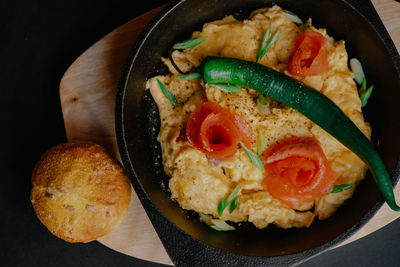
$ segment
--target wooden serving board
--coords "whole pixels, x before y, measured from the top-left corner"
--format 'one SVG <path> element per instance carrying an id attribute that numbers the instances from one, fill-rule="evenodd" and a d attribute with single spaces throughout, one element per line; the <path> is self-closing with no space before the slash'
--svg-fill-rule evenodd
<path id="1" fill-rule="evenodd" d="M 139 34 L 150 21 L 163 7 L 159 7 L 144 14 L 128 22 L 107 35 L 89 48 L 67 70 L 60 83 L 60 96 L 66 132 L 69 141 L 75 140 L 92 141 L 104 146 L 109 152 L 119 159 L 119 154 L 115 134 L 114 111 L 117 86 L 123 66 L 132 47 Z M 134 190 L 132 190 L 132 198 L 127 215 L 120 226 L 115 231 L 97 240 L 103 244 L 119 252 L 139 258 L 154 262 L 173 265 L 143 208 Z M 374 5 L 397 47 L 400 52 L 400 4 L 390 0 L 372 0 Z M 387 205 L 383 205 L 373 218 L 355 234 L 338 246 L 349 243 L 377 230 L 398 218 L 400 214 L 390 210 Z M 400 184 L 395 189 L 396 198 L 400 202 Z"/>

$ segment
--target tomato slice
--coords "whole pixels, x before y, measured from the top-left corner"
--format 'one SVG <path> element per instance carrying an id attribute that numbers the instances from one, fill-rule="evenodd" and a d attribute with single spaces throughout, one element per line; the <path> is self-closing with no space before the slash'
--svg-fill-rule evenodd
<path id="1" fill-rule="evenodd" d="M 186 126 L 186 136 L 190 143 L 210 156 L 220 160 L 226 160 L 233 156 L 238 148 L 239 141 L 242 141 L 246 146 L 251 147 L 254 142 L 254 136 L 248 123 L 241 117 L 223 108 L 214 102 L 205 102 L 191 114 Z"/>
<path id="2" fill-rule="evenodd" d="M 327 71 L 329 67 L 329 63 L 328 54 L 326 47 L 326 38 L 321 34 L 317 32 L 307 31 L 309 32 L 304 32 L 298 35 L 295 41 L 294 52 L 288 66 L 288 70 L 291 74 L 303 77 L 317 75 L 319 75 Z"/>
<path id="3" fill-rule="evenodd" d="M 333 172 L 318 142 L 315 138 L 307 138 L 293 137 L 265 151 L 263 155 L 263 161 L 266 172 L 266 176 L 264 182 L 266 189 L 272 196 L 294 209 L 298 209 L 304 202 L 308 202 L 331 192 L 334 182 Z"/>

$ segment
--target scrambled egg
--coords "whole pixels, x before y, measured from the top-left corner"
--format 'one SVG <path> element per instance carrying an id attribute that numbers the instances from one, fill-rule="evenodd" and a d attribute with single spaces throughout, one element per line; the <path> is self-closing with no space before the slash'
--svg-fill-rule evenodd
<path id="1" fill-rule="evenodd" d="M 266 97 L 263 106 L 257 102 L 259 92 L 248 89 L 241 92 L 228 94 L 214 87 L 206 85 L 201 79 L 186 81 L 174 79 L 174 75 L 178 74 L 169 59 L 162 59 L 172 73 L 167 75 L 154 77 L 148 81 L 148 87 L 158 106 L 161 120 L 161 127 L 158 139 L 161 144 L 164 168 L 166 173 L 170 177 L 169 186 L 172 198 L 176 200 L 183 209 L 192 210 L 211 215 L 215 218 L 237 222 L 244 221 L 252 222 L 257 228 L 263 228 L 272 223 L 282 228 L 299 227 L 308 227 L 317 215 L 321 219 L 327 218 L 352 195 L 356 186 L 365 175 L 367 167 L 357 156 L 308 119 L 293 109 Z M 354 184 L 353 188 L 319 198 L 313 203 L 304 203 L 303 212 L 295 211 L 271 196 L 262 186 L 263 174 L 251 162 L 242 149 L 238 150 L 232 159 L 220 163 L 216 166 L 210 166 L 205 154 L 179 137 L 191 113 L 205 100 L 217 102 L 221 106 L 242 116 L 250 125 L 254 133 L 263 130 L 266 147 L 270 147 L 280 140 L 294 136 L 312 136 L 318 139 L 335 174 L 335 184 Z M 326 29 L 316 29 L 311 24 L 311 19 L 298 28 L 278 6 L 253 11 L 248 20 L 240 21 L 231 16 L 205 24 L 202 30 L 192 33 L 193 38 L 207 36 L 207 39 L 198 46 L 181 51 L 174 51 L 172 55 L 178 67 L 184 71 L 188 71 L 200 65 L 203 58 L 210 55 L 238 58 L 251 61 L 255 61 L 262 37 L 269 26 L 271 26 L 271 37 L 279 28 L 281 32 L 278 39 L 259 63 L 275 69 L 291 76 L 286 70 L 297 34 L 305 30 L 318 31 L 327 38 L 327 48 L 329 55 L 329 70 L 321 75 L 295 78 L 324 94 L 339 106 L 366 136 L 370 137 L 370 127 L 364 120 L 361 110 L 361 104 L 353 77 L 353 73 L 348 69 L 348 58 L 344 41 L 336 41 L 326 33 Z M 221 216 L 218 215 L 218 203 L 222 197 L 226 199 L 237 185 L 240 185 L 239 200 L 237 208 L 231 213 L 226 208 Z M 180 104 L 174 107 L 161 91 L 156 79 L 164 83 Z M 315 206 L 314 211 L 306 211 Z"/>

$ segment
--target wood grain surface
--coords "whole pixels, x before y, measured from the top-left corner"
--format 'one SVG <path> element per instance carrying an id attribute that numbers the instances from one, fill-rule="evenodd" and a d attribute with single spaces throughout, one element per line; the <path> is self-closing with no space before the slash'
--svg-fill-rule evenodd
<path id="1" fill-rule="evenodd" d="M 120 159 L 115 134 L 114 111 L 117 86 L 124 63 L 134 42 L 142 30 L 149 22 L 163 7 L 159 7 L 144 14 L 132 20 L 118 28 L 94 44 L 77 59 L 64 74 L 60 84 L 60 96 L 66 132 L 69 141 L 76 140 L 92 141 L 104 146 L 114 156 Z M 115 231 L 97 240 L 103 244 L 119 252 L 139 258 L 159 263 L 173 265 L 143 208 L 136 194 L 133 189 L 131 202 L 127 215 L 121 225 Z M 400 4 L 390 0 L 373 0 L 372 2 L 390 34 L 398 50 L 400 50 Z M 387 205 L 383 205 L 373 218 L 354 235 L 338 246 L 352 242 L 388 224 L 400 216 L 400 214 L 390 210 Z M 395 189 L 396 198 L 400 201 L 400 184 Z"/>

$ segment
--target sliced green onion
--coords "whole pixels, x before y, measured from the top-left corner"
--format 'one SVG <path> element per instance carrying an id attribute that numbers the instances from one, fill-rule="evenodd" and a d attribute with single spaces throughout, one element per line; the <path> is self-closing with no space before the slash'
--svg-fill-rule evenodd
<path id="1" fill-rule="evenodd" d="M 346 190 L 351 189 L 353 185 L 351 184 L 343 184 L 339 185 L 335 185 L 332 191 L 330 192 L 334 194 L 334 193 L 338 193 L 344 191 L 342 190 Z"/>
<path id="2" fill-rule="evenodd" d="M 271 47 L 276 41 L 278 38 L 280 33 L 280 29 L 278 29 L 278 30 L 271 39 L 267 46 L 266 47 L 263 51 L 261 55 L 261 59 L 264 56 Z"/>
<path id="3" fill-rule="evenodd" d="M 221 199 L 218 206 L 218 214 L 221 216 L 223 212 L 226 207 L 225 203 L 224 198 L 221 198 Z"/>
<path id="4" fill-rule="evenodd" d="M 367 90 L 366 86 L 367 86 L 366 82 L 366 78 L 364 77 L 363 76 L 361 86 L 358 93 L 362 104 L 362 107 L 365 107 L 367 103 L 367 102 L 370 97 L 372 93 L 372 91 L 374 87 L 374 85 L 371 85 Z"/>
<path id="5" fill-rule="evenodd" d="M 212 224 L 212 220 L 211 216 L 207 215 L 203 213 L 198 213 L 203 222 L 209 225 L 211 225 Z"/>
<path id="6" fill-rule="evenodd" d="M 257 138 L 257 154 L 260 155 L 263 153 L 264 145 L 265 147 L 265 142 L 263 134 L 263 130 L 260 130 Z"/>
<path id="7" fill-rule="evenodd" d="M 303 21 L 294 13 L 290 11 L 286 10 L 282 10 L 289 19 L 298 26 L 303 24 Z"/>
<path id="8" fill-rule="evenodd" d="M 204 40 L 208 38 L 206 36 L 204 37 L 196 38 L 192 38 L 185 40 L 185 41 L 174 44 L 172 48 L 175 49 L 185 49 L 194 47 L 198 45 L 204 41 Z"/>
<path id="9" fill-rule="evenodd" d="M 362 107 L 366 107 L 365 106 L 372 93 L 374 86 L 375 85 L 371 85 L 367 90 L 367 84 L 365 75 L 361 64 L 359 60 L 353 57 L 350 61 L 350 66 L 354 74 L 354 80 L 358 83 L 356 84 L 361 85 L 359 91 L 359 95 L 362 105 Z"/>
<path id="10" fill-rule="evenodd" d="M 236 196 L 239 191 L 240 188 L 238 184 L 228 197 L 226 201 L 224 201 L 224 198 L 221 198 L 221 199 L 218 206 L 218 214 L 221 216 L 225 208 L 230 205 L 233 200 Z M 236 204 L 237 206 L 237 203 Z"/>
<path id="11" fill-rule="evenodd" d="M 224 221 L 217 219 L 212 219 L 212 217 L 203 213 L 198 213 L 201 220 L 215 230 L 220 231 L 230 231 L 235 230 L 235 227 L 232 226 L 228 224 Z"/>
<path id="12" fill-rule="evenodd" d="M 227 207 L 229 205 L 236 196 L 239 191 L 240 187 L 238 186 L 240 185 L 236 186 L 234 190 L 232 192 L 228 197 L 225 203 Z"/>
<path id="13" fill-rule="evenodd" d="M 358 72 L 354 72 L 354 80 L 358 83 L 357 81 L 360 81 L 358 80 L 362 81 L 365 77 L 362 76 L 364 75 Z"/>
<path id="14" fill-rule="evenodd" d="M 262 57 L 261 55 L 264 49 L 265 48 L 270 37 L 271 30 L 271 26 L 269 26 L 264 34 L 264 35 L 260 44 L 259 50 L 257 55 L 256 58 L 256 62 L 258 62 L 258 60 Z"/>
<path id="15" fill-rule="evenodd" d="M 364 91 L 366 88 L 366 79 L 367 78 L 363 77 L 361 85 L 360 91 Z"/>
<path id="16" fill-rule="evenodd" d="M 365 75 L 360 61 L 356 58 L 352 58 L 351 60 L 350 58 L 350 65 L 351 69 L 354 74 L 354 78 L 358 85 L 362 84 L 363 78 L 365 78 Z"/>
<path id="17" fill-rule="evenodd" d="M 224 221 L 215 219 L 212 219 L 212 224 L 209 226 L 215 230 L 220 231 L 230 231 L 235 230 L 235 227 L 232 226 L 228 224 Z"/>
<path id="18" fill-rule="evenodd" d="M 217 88 L 222 91 L 226 93 L 234 93 L 242 91 L 242 89 L 234 85 L 229 84 L 215 83 L 209 83 L 209 85 Z"/>
<path id="19" fill-rule="evenodd" d="M 238 204 L 238 197 L 236 196 L 233 201 L 231 205 L 230 204 L 230 208 L 229 212 L 232 213 L 236 208 Z"/>
<path id="20" fill-rule="evenodd" d="M 278 30 L 271 39 L 265 47 L 263 46 L 261 51 L 260 49 L 257 55 L 256 61 L 258 62 L 258 60 L 264 57 L 264 56 L 271 47 L 275 42 L 279 36 L 280 32 L 280 29 L 278 29 Z M 270 29 L 270 28 L 271 27 L 267 28 Z"/>
<path id="21" fill-rule="evenodd" d="M 175 79 L 180 80 L 193 80 L 197 79 L 201 77 L 201 74 L 197 72 L 194 72 L 192 73 L 179 75 L 174 77 Z"/>
<path id="22" fill-rule="evenodd" d="M 262 94 L 260 94 L 259 96 L 259 100 L 258 98 L 260 104 L 264 104 L 264 98 Z"/>
<path id="23" fill-rule="evenodd" d="M 362 105 L 363 108 L 367 103 L 367 102 L 370 97 L 372 93 L 372 91 L 374 87 L 374 85 L 371 85 L 368 89 L 364 90 L 360 95 L 360 98 Z"/>
<path id="24" fill-rule="evenodd" d="M 246 154 L 254 165 L 263 173 L 265 173 L 265 170 L 260 158 L 257 154 L 248 149 L 241 141 L 240 144 L 243 148 L 244 149 Z"/>
<path id="25" fill-rule="evenodd" d="M 178 102 L 171 92 L 167 89 L 163 83 L 158 79 L 157 80 L 157 81 L 159 85 L 160 88 L 165 96 L 173 105 L 177 105 L 178 103 Z"/>

